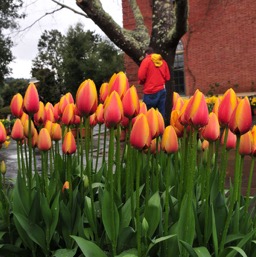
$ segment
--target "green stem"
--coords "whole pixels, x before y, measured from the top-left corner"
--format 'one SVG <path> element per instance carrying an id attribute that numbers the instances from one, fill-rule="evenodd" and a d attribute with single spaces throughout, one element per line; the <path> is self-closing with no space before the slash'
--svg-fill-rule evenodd
<path id="1" fill-rule="evenodd" d="M 110 134 L 109 147 L 108 166 L 108 186 L 110 193 L 111 204 L 110 208 L 111 214 L 111 221 L 112 231 L 115 231 L 115 224 L 114 205 L 114 180 L 113 171 L 114 145 L 114 128 L 110 128 Z M 113 256 L 117 255 L 116 254 L 117 240 L 117 236 L 114 232 L 112 243 L 111 241 L 112 245 Z"/>
<path id="2" fill-rule="evenodd" d="M 100 143 L 101 129 L 101 124 L 99 124 L 99 128 L 97 142 L 97 154 L 95 168 L 95 172 L 97 172 L 98 164 L 99 157 Z"/>
<path id="3" fill-rule="evenodd" d="M 138 154 L 137 163 L 136 180 L 136 219 L 137 237 L 137 243 L 138 257 L 141 257 L 141 232 L 140 215 L 140 195 L 139 191 L 140 185 L 140 178 L 141 166 L 142 154 L 139 150 Z"/>
<path id="4" fill-rule="evenodd" d="M 246 194 L 245 209 L 246 213 L 248 213 L 249 205 L 249 200 L 251 189 L 252 180 L 253 176 L 254 168 L 255 161 L 255 157 L 253 155 L 251 163 L 249 176 L 247 190 Z"/>
<path id="5" fill-rule="evenodd" d="M 116 179 L 117 193 L 119 197 L 120 200 L 121 198 L 121 160 L 120 139 L 120 125 L 118 125 L 117 128 L 117 134 L 116 151 Z"/>

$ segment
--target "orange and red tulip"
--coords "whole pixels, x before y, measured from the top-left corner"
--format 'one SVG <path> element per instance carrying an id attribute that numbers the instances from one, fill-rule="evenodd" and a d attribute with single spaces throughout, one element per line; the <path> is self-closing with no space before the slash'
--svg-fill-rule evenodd
<path id="1" fill-rule="evenodd" d="M 182 99 L 178 93 L 174 92 L 173 95 L 173 105 L 172 110 L 181 110 L 184 104 L 184 100 Z"/>
<path id="2" fill-rule="evenodd" d="M 96 113 L 95 111 L 97 121 L 99 124 L 103 124 L 104 122 L 104 107 L 102 103 L 101 103 L 97 106 Z"/>
<path id="3" fill-rule="evenodd" d="M 236 147 L 236 142 L 237 138 L 235 134 L 233 133 L 228 129 L 228 133 L 226 147 L 227 150 L 235 149 Z M 222 145 L 224 144 L 224 140 L 226 131 L 225 129 L 224 132 L 222 135 L 221 139 L 221 143 Z"/>
<path id="4" fill-rule="evenodd" d="M 62 95 L 64 96 L 61 96 L 58 106 L 59 110 L 58 109 L 59 116 L 62 116 L 63 113 L 65 108 L 69 103 L 69 100 L 66 95 Z"/>
<path id="5" fill-rule="evenodd" d="M 208 149 L 209 147 L 209 141 L 204 139 L 201 145 L 201 149 L 204 151 Z"/>
<path id="6" fill-rule="evenodd" d="M 72 103 L 68 103 L 70 104 L 67 104 L 62 115 L 61 119 L 62 123 L 68 126 L 69 125 L 73 124 L 75 116 L 74 113 L 74 104 Z"/>
<path id="7" fill-rule="evenodd" d="M 46 128 L 48 131 L 51 136 L 51 131 L 52 125 L 53 123 L 49 120 L 48 119 L 45 123 L 44 128 Z"/>
<path id="8" fill-rule="evenodd" d="M 27 114 L 32 115 L 38 112 L 39 108 L 39 97 L 38 92 L 36 87 L 32 82 L 28 87 L 25 93 L 25 94 L 23 102 L 23 109 Z"/>
<path id="9" fill-rule="evenodd" d="M 32 146 L 33 148 L 37 147 L 38 140 L 38 136 L 39 136 L 36 128 L 34 128 L 34 130 L 32 140 Z"/>
<path id="10" fill-rule="evenodd" d="M 51 132 L 50 134 L 53 141 L 57 141 L 61 140 L 62 136 L 62 131 L 61 127 L 59 123 L 53 123 L 51 127 Z"/>
<path id="11" fill-rule="evenodd" d="M 25 135 L 24 134 L 24 128 L 22 123 L 20 119 L 16 119 L 12 128 L 11 134 L 11 138 L 16 141 L 21 141 L 23 140 Z"/>
<path id="12" fill-rule="evenodd" d="M 157 145 L 157 139 L 155 138 L 151 140 L 151 143 L 149 149 L 150 149 L 150 153 L 153 154 L 157 154 L 155 153 L 160 152 L 161 148 L 160 143 L 158 143 L 158 148 Z"/>
<path id="13" fill-rule="evenodd" d="M 135 86 L 133 86 L 129 88 L 124 95 L 123 99 L 122 100 L 124 112 L 124 116 L 130 119 L 138 115 L 140 108 L 140 104 L 138 95 Z"/>
<path id="14" fill-rule="evenodd" d="M 237 97 L 233 89 L 232 90 L 231 88 L 227 90 L 223 96 L 220 102 L 218 110 L 218 116 L 219 122 L 221 126 L 227 126 L 230 120 L 232 114 L 236 107 L 238 102 Z"/>
<path id="15" fill-rule="evenodd" d="M 55 104 L 54 107 L 53 113 L 54 115 L 54 119 L 57 123 L 60 119 L 60 115 L 59 106 L 59 102 Z"/>
<path id="16" fill-rule="evenodd" d="M 161 113 L 156 109 L 156 113 L 158 118 L 158 125 L 159 135 L 162 135 L 165 129 L 165 126 L 164 119 Z"/>
<path id="17" fill-rule="evenodd" d="M 87 116 L 87 117 L 94 113 L 96 111 L 98 103 L 98 99 L 97 92 L 95 84 L 92 80 L 89 79 L 82 82 L 77 91 L 76 96 L 76 106 L 79 112 L 82 116 Z"/>
<path id="18" fill-rule="evenodd" d="M 116 91 L 113 91 L 110 96 L 106 99 L 106 102 L 104 108 L 104 118 L 105 124 L 108 128 L 112 127 L 116 127 L 121 121 L 123 116 L 123 108 L 122 103 L 120 97 Z"/>
<path id="19" fill-rule="evenodd" d="M 0 144 L 2 144 L 6 141 L 7 137 L 6 129 L 5 128 L 2 122 L 0 120 Z"/>
<path id="20" fill-rule="evenodd" d="M 95 127 L 97 124 L 96 114 L 94 112 L 91 116 L 90 114 L 89 121 L 89 123 L 91 127 Z"/>
<path id="21" fill-rule="evenodd" d="M 105 82 L 105 83 L 102 84 L 99 91 L 99 98 L 101 103 L 104 103 L 108 95 L 108 88 L 109 84 Z"/>
<path id="22" fill-rule="evenodd" d="M 67 97 L 68 103 L 74 103 L 74 100 L 72 94 L 69 92 L 65 94 L 66 99 Z"/>
<path id="23" fill-rule="evenodd" d="M 235 109 L 232 114 L 230 120 L 228 124 L 229 129 L 235 134 L 240 134 L 240 135 L 244 134 L 249 131 L 252 125 L 252 116 L 250 104 L 250 103 L 247 96 L 240 101 Z"/>
<path id="24" fill-rule="evenodd" d="M 20 118 L 22 116 L 23 112 L 23 98 L 21 94 L 19 93 L 18 93 L 14 95 L 11 101 L 10 107 L 12 115 L 18 118 Z"/>
<path id="25" fill-rule="evenodd" d="M 218 119 L 215 113 L 211 112 L 209 115 L 209 121 L 207 125 L 202 129 L 201 134 L 203 137 L 205 139 L 211 142 L 216 140 L 219 139 L 220 135 L 220 127 Z"/>
<path id="26" fill-rule="evenodd" d="M 170 125 L 172 125 L 173 126 L 178 137 L 182 137 L 183 135 L 184 127 L 180 122 L 180 111 L 176 110 L 174 110 L 171 112 Z"/>
<path id="27" fill-rule="evenodd" d="M 140 108 L 139 113 L 141 113 L 146 114 L 148 110 L 147 111 L 147 107 L 144 101 L 143 103 L 141 100 L 140 104 Z"/>
<path id="28" fill-rule="evenodd" d="M 130 144 L 135 148 L 139 150 L 142 150 L 147 148 L 150 146 L 152 138 L 151 139 L 151 134 L 147 118 L 145 115 L 146 114 L 139 114 L 136 118 L 133 126 L 131 130 L 130 139 Z"/>
<path id="29" fill-rule="evenodd" d="M 76 143 L 73 133 L 70 131 L 69 131 L 65 134 L 64 139 L 62 146 L 62 150 L 64 154 L 70 155 L 76 152 Z"/>
<path id="30" fill-rule="evenodd" d="M 45 111 L 45 107 L 43 103 L 43 102 L 40 101 L 39 104 L 39 108 L 38 112 L 34 114 L 34 122 L 38 125 L 44 124 L 44 123 L 46 119 Z"/>
<path id="31" fill-rule="evenodd" d="M 196 90 L 196 91 L 190 100 L 187 106 L 184 114 L 186 118 L 185 119 L 189 121 L 189 123 L 193 125 L 194 126 L 199 128 L 204 126 L 207 125 L 209 117 L 208 111 L 208 107 L 204 96 L 199 90 Z"/>
<path id="32" fill-rule="evenodd" d="M 34 133 L 35 125 L 34 127 L 34 122 L 31 120 L 30 124 L 29 123 L 29 121 L 30 120 L 26 119 L 23 125 L 24 129 L 24 134 L 28 139 L 29 135 L 29 130 L 31 134 L 31 137 L 33 137 Z M 30 127 L 29 129 L 29 125 L 30 125 L 32 125 Z"/>
<path id="33" fill-rule="evenodd" d="M 27 115 L 24 111 L 20 119 L 24 127 L 24 125 L 26 120 L 30 119 L 29 118 L 28 113 Z"/>
<path id="34" fill-rule="evenodd" d="M 65 181 L 65 183 L 63 185 L 62 189 L 62 193 L 64 193 L 66 189 L 67 191 L 69 188 L 69 181 Z"/>
<path id="35" fill-rule="evenodd" d="M 159 132 L 158 116 L 156 110 L 157 109 L 151 108 L 147 111 L 146 115 L 148 122 L 149 126 L 152 139 L 154 139 L 154 138 L 159 136 L 160 135 Z"/>
<path id="36" fill-rule="evenodd" d="M 38 137 L 38 141 L 37 145 L 39 150 L 42 151 L 47 151 L 51 149 L 52 145 L 52 143 L 49 131 L 45 128 L 42 128 L 39 133 Z"/>
<path id="37" fill-rule="evenodd" d="M 178 139 L 177 135 L 173 126 L 170 125 L 166 127 L 162 137 L 161 146 L 162 150 L 166 152 L 167 153 L 174 153 L 178 151 Z"/>
<path id="38" fill-rule="evenodd" d="M 122 99 L 124 95 L 128 89 L 129 87 L 129 83 L 127 77 L 125 73 L 121 71 L 122 72 L 117 73 L 115 77 L 112 76 L 112 77 L 109 83 L 109 89 L 108 93 L 109 95 L 114 91 L 116 91 L 119 95 L 121 99 Z"/>
<path id="39" fill-rule="evenodd" d="M 252 151 L 253 139 L 252 132 L 250 131 L 246 132 L 245 134 L 241 135 L 240 139 L 239 150 L 239 154 L 243 156 L 247 155 L 251 155 Z"/>
<path id="40" fill-rule="evenodd" d="M 253 139 L 252 144 L 252 156 L 254 156 L 255 158 L 256 154 L 256 125 L 254 125 L 251 130 L 252 136 L 252 141 Z"/>

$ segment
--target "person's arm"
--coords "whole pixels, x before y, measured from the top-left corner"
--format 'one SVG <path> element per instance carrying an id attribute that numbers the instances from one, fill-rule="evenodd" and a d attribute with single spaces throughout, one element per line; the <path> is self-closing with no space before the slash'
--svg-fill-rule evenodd
<path id="1" fill-rule="evenodd" d="M 171 76 L 170 75 L 170 71 L 168 66 L 166 62 L 165 63 L 165 80 L 168 81 L 170 80 Z"/>
<path id="2" fill-rule="evenodd" d="M 147 63 L 145 58 L 141 63 L 141 64 L 138 71 L 138 76 L 139 84 L 143 85 L 144 84 L 146 80 L 147 68 Z"/>

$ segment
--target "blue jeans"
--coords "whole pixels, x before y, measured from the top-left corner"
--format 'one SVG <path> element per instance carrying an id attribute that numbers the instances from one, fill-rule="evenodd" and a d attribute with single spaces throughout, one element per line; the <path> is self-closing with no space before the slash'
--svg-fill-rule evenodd
<path id="1" fill-rule="evenodd" d="M 148 110 L 153 107 L 153 108 L 157 108 L 164 118 L 165 116 L 165 110 L 166 94 L 166 90 L 164 89 L 157 92 L 158 93 L 150 94 L 144 94 L 143 99 L 146 105 Z"/>

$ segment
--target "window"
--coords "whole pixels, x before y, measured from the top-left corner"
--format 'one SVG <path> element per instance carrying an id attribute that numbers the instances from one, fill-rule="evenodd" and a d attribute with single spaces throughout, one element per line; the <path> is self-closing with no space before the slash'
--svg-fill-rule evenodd
<path id="1" fill-rule="evenodd" d="M 176 52 L 174 64 L 173 74 L 174 86 L 174 91 L 180 94 L 185 94 L 185 90 L 184 75 L 184 64 L 183 45 L 181 41 L 180 41 L 177 47 Z"/>

